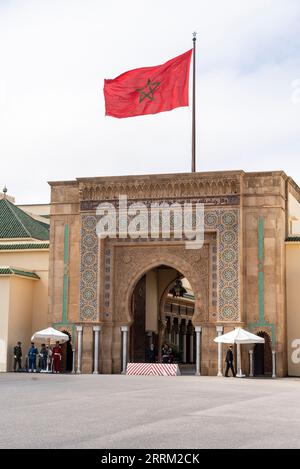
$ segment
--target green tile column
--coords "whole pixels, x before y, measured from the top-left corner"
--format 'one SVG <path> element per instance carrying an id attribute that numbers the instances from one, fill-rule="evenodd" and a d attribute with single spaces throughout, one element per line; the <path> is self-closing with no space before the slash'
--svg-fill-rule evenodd
<path id="1" fill-rule="evenodd" d="M 64 236 L 64 268 L 63 287 L 63 291 L 62 314 L 62 322 L 67 324 L 68 320 L 68 304 L 69 282 L 69 225 L 67 224 L 65 225 Z"/>
<path id="2" fill-rule="evenodd" d="M 264 265 L 264 258 L 265 254 L 264 249 L 264 217 L 258 217 L 258 254 L 257 258 L 258 276 L 258 321 L 255 323 L 249 323 L 248 326 L 253 329 L 254 328 L 265 327 L 270 328 L 272 337 L 272 343 L 276 345 L 276 338 L 275 323 L 268 323 L 265 319 L 265 288 Z"/>
<path id="3" fill-rule="evenodd" d="M 264 218 L 260 217 L 258 221 L 258 293 L 259 315 L 259 323 L 265 323 L 264 312 Z"/>

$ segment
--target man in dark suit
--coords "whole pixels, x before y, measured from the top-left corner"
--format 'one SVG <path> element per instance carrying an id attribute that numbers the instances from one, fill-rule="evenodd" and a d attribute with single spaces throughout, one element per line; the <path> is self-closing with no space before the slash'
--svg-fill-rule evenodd
<path id="1" fill-rule="evenodd" d="M 233 365 L 233 350 L 232 352 L 233 347 L 234 346 L 230 345 L 226 353 L 226 357 L 225 360 L 226 364 L 225 377 L 228 377 L 228 373 L 229 369 L 231 370 L 233 377 L 235 377 L 235 373 Z"/>
<path id="2" fill-rule="evenodd" d="M 150 345 L 147 355 L 147 361 L 150 363 L 155 363 L 155 349 L 154 344 L 150 344 Z"/>
<path id="3" fill-rule="evenodd" d="M 18 370 L 19 372 L 22 368 L 22 352 L 21 343 L 19 340 L 14 348 L 14 366 L 13 368 L 15 373 L 16 371 L 16 367 L 18 364 Z"/>

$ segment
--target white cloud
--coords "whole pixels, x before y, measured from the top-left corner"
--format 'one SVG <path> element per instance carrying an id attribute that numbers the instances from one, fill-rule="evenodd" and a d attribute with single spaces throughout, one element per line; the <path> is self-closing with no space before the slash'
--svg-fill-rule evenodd
<path id="1" fill-rule="evenodd" d="M 257 170 L 283 169 L 300 182 L 298 157 L 300 148 L 300 104 L 292 101 L 292 82 L 300 78 L 299 37 L 300 3 L 292 0 L 217 1 L 181 0 L 125 1 L 103 2 L 99 0 L 24 0 L 1 1 L 0 6 L 0 131 L 1 185 L 6 184 L 19 203 L 45 201 L 49 198 L 48 180 L 100 175 L 190 171 L 190 110 L 184 108 L 156 115 L 122 120 L 104 117 L 103 78 L 111 78 L 131 68 L 159 64 L 191 47 L 191 33 L 198 30 L 197 53 L 197 94 L 198 170 L 232 169 Z"/>

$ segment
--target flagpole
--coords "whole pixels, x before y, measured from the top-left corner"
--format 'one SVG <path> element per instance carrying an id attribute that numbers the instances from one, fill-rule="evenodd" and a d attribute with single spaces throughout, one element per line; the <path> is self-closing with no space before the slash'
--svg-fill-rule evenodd
<path id="1" fill-rule="evenodd" d="M 192 160 L 191 171 L 194 172 L 196 171 L 196 125 L 195 127 L 196 119 L 196 99 L 195 101 L 196 95 L 196 81 L 195 77 L 196 65 L 196 32 L 194 32 L 193 35 L 193 87 L 192 108 Z"/>

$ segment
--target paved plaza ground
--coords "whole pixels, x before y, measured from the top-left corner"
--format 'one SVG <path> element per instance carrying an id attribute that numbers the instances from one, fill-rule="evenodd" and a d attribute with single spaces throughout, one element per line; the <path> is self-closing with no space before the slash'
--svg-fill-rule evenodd
<path id="1" fill-rule="evenodd" d="M 300 448 L 300 379 L 242 379 L 186 376 L 174 377 L 153 377 L 110 375 L 52 375 L 12 374 L 0 374 L 0 448 L 158 448 Z"/>

